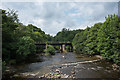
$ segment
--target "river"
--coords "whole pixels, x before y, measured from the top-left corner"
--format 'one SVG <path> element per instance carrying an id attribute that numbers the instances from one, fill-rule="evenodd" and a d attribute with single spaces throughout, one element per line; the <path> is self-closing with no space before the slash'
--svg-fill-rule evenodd
<path id="1" fill-rule="evenodd" d="M 98 58 L 94 56 L 92 57 L 85 55 L 76 54 L 71 52 L 67 52 L 69 53 L 57 53 L 53 56 L 39 56 L 40 59 L 42 59 L 42 62 L 36 62 L 27 64 L 23 64 L 14 66 L 17 70 L 15 75 L 14 73 L 14 77 L 18 77 L 19 76 L 29 78 L 39 78 L 39 77 L 48 73 L 52 73 L 53 72 L 57 69 L 58 70 L 63 74 L 75 76 L 73 77 L 78 78 L 119 78 L 120 76 L 120 71 L 116 71 L 112 69 L 112 65 L 113 63 L 105 61 L 106 60 L 97 61 L 93 62 L 89 62 L 89 61 L 93 61 L 98 59 Z"/>

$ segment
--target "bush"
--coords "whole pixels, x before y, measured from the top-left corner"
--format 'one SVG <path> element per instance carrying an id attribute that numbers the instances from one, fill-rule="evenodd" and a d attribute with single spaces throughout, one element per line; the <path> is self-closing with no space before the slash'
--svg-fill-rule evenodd
<path id="1" fill-rule="evenodd" d="M 21 38 L 20 39 L 18 43 L 17 57 L 17 61 L 19 59 L 19 60 L 23 60 L 30 54 L 31 54 L 35 53 L 36 49 L 36 47 L 34 43 L 34 40 L 29 37 L 25 36 L 24 36 Z M 20 58 L 18 58 L 18 57 L 19 57 Z"/>
<path id="2" fill-rule="evenodd" d="M 48 45 L 48 48 L 43 51 L 47 54 L 48 54 L 48 53 L 52 55 L 56 54 L 55 53 L 55 49 L 52 45 Z"/>

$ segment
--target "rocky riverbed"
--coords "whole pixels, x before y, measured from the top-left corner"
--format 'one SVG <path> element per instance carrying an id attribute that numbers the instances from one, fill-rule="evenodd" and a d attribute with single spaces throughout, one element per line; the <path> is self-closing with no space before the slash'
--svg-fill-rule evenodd
<path id="1" fill-rule="evenodd" d="M 11 78 L 15 77 L 16 78 L 119 78 L 120 71 L 120 67 L 117 65 L 110 62 L 105 61 L 101 56 L 92 56 L 90 57 L 81 55 L 77 55 L 73 53 L 69 53 L 63 54 L 59 53 L 53 56 L 47 57 L 41 57 L 43 58 L 43 62 L 30 63 L 30 64 L 18 66 L 15 67 L 17 70 L 15 74 L 11 76 Z"/>

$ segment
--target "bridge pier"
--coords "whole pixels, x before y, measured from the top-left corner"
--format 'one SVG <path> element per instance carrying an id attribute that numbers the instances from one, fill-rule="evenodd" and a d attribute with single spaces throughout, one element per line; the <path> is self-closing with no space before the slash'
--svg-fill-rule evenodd
<path id="1" fill-rule="evenodd" d="M 48 44 L 46 42 L 45 48 L 47 49 L 48 48 Z"/>
<path id="2" fill-rule="evenodd" d="M 60 44 L 60 49 L 59 49 L 61 53 L 62 51 L 62 46 Z"/>
<path id="3" fill-rule="evenodd" d="M 62 44 L 62 52 L 65 52 L 65 44 Z"/>
<path id="4" fill-rule="evenodd" d="M 72 44 L 70 47 L 70 52 L 74 51 L 73 50 Z"/>
<path id="5" fill-rule="evenodd" d="M 70 45 L 70 53 L 72 51 L 72 47 Z"/>

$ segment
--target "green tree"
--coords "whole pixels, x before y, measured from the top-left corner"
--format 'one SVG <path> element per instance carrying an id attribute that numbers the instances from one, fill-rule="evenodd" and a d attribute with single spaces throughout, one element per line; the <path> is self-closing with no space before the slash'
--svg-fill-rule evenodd
<path id="1" fill-rule="evenodd" d="M 29 37 L 25 36 L 24 36 L 21 38 L 20 39 L 17 45 L 18 45 L 18 48 L 16 52 L 17 53 L 17 57 L 16 57 L 18 61 L 21 60 L 23 60 L 30 54 L 34 54 L 36 50 L 36 47 L 34 43 L 34 40 Z M 22 59 L 20 59 L 20 58 L 21 58 Z M 19 60 L 18 60 L 18 59 L 19 59 Z"/>
<path id="2" fill-rule="evenodd" d="M 81 29 L 75 30 L 70 30 L 65 28 L 64 27 L 60 33 L 59 31 L 55 37 L 54 36 L 54 41 L 57 42 L 72 42 L 73 39 L 76 34 L 82 31 Z"/>
<path id="3" fill-rule="evenodd" d="M 86 43 L 86 47 L 85 47 L 88 54 L 99 54 L 99 52 L 97 50 L 97 46 L 98 42 L 97 37 L 98 35 L 98 31 L 102 25 L 102 23 L 97 23 L 93 26 L 92 26 L 88 32 L 87 37 Z"/>
<path id="4" fill-rule="evenodd" d="M 107 19 L 106 17 L 106 20 L 103 24 L 99 31 L 98 39 L 99 41 L 98 50 L 102 55 L 104 57 L 107 59 L 112 60 L 117 63 L 120 61 L 120 57 L 119 48 L 118 49 L 119 42 L 118 42 L 120 38 L 118 34 L 119 34 L 120 30 L 119 23 L 119 19 L 117 15 L 109 15 Z"/>
<path id="5" fill-rule="evenodd" d="M 16 28 L 18 27 L 17 22 L 18 22 L 17 15 L 14 11 L 9 12 L 9 13 L 4 10 L 0 10 L 2 11 L 2 55 L 3 61 L 9 62 L 9 59 L 14 58 L 15 53 L 16 49 L 16 44 L 15 46 L 17 38 L 15 37 L 17 37 L 15 33 Z"/>

